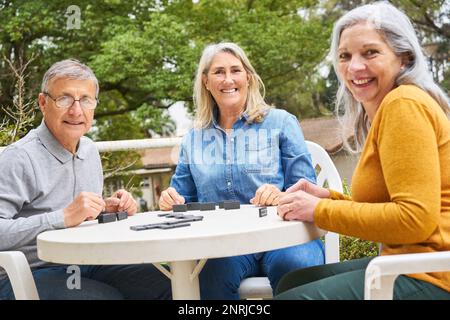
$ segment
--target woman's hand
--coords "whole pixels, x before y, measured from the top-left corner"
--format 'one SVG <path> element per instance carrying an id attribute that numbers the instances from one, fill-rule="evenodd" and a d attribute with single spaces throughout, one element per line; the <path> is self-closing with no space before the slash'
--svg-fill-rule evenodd
<path id="1" fill-rule="evenodd" d="M 172 206 L 175 204 L 185 204 L 185 199 L 172 187 L 167 188 L 169 189 L 164 190 L 161 194 L 159 201 L 159 206 L 161 211 L 167 211 L 172 210 Z"/>
<path id="2" fill-rule="evenodd" d="M 269 184 L 265 184 L 261 186 L 260 186 L 257 190 L 254 197 L 250 199 L 250 203 L 256 205 L 263 206 L 267 206 L 278 205 L 279 198 L 283 193 L 276 186 Z"/>
<path id="3" fill-rule="evenodd" d="M 312 195 L 302 190 L 298 190 L 298 191 L 287 193 L 280 197 L 278 206 L 277 211 L 279 216 L 284 220 L 296 220 L 310 222 L 314 222 L 314 211 L 317 205 L 321 198 Z"/>
<path id="4" fill-rule="evenodd" d="M 330 193 L 328 189 L 320 187 L 314 184 L 303 178 L 302 177 L 299 181 L 287 189 L 286 192 L 287 194 L 296 192 L 300 190 L 319 198 L 328 198 L 330 197 Z"/>

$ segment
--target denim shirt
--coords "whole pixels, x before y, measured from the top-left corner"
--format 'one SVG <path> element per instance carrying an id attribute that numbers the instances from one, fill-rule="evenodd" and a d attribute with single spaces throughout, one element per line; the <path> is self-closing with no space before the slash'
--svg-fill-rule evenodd
<path id="1" fill-rule="evenodd" d="M 216 108 L 213 123 L 208 129 L 191 129 L 183 139 L 180 149 L 179 162 L 171 181 L 171 186 L 189 202 L 216 202 L 224 200 L 234 200 L 246 205 L 254 196 L 256 191 L 262 184 L 271 184 L 283 191 L 297 182 L 301 177 L 315 183 L 316 177 L 309 153 L 298 121 L 295 116 L 283 110 L 275 109 L 269 109 L 262 122 L 247 123 L 248 115 L 244 112 L 227 134 L 217 123 L 218 115 L 218 109 Z"/>

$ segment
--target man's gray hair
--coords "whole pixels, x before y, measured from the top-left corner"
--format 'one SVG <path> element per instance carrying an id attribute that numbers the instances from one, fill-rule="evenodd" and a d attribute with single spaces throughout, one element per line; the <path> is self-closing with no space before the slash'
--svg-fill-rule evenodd
<path id="1" fill-rule="evenodd" d="M 96 87 L 96 97 L 98 97 L 99 90 L 99 86 L 98 81 L 95 75 L 91 69 L 86 65 L 77 60 L 73 59 L 67 59 L 55 63 L 50 67 L 44 75 L 41 87 L 41 92 L 48 92 L 48 86 L 50 81 L 62 78 L 65 78 L 75 80 L 93 80 Z"/>
<path id="2" fill-rule="evenodd" d="M 434 98 L 448 116 L 450 115 L 450 109 L 448 97 L 445 93 L 434 81 L 431 73 L 428 68 L 427 63 L 415 31 L 408 17 L 402 12 L 387 2 L 381 1 L 358 7 L 348 12 L 335 23 L 332 36 L 332 42 L 330 52 L 333 63 L 339 82 L 339 86 L 336 99 L 336 111 L 342 126 L 342 138 L 345 146 L 349 151 L 360 152 L 363 145 L 370 125 L 366 114 L 360 103 L 355 100 L 337 71 L 339 59 L 338 49 L 341 35 L 344 30 L 361 22 L 367 22 L 379 33 L 397 56 L 402 57 L 405 61 L 405 68 L 397 75 L 396 85 L 412 84 L 424 90 Z M 347 139 L 349 133 L 354 133 L 356 148 L 352 148 L 348 143 Z"/>

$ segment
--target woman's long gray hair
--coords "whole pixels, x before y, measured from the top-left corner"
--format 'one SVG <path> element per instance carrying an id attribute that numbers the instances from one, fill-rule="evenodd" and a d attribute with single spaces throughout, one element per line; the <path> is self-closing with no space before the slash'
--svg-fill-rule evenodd
<path id="1" fill-rule="evenodd" d="M 350 11 L 343 16 L 335 23 L 332 36 L 331 52 L 334 68 L 338 77 L 339 85 L 336 100 L 336 113 L 341 124 L 344 147 L 351 152 L 356 153 L 362 150 L 370 125 L 366 112 L 360 103 L 354 99 L 352 95 L 345 85 L 343 80 L 337 71 L 337 66 L 339 59 L 338 50 L 341 34 L 345 29 L 362 22 L 368 22 L 378 31 L 397 56 L 407 57 L 407 63 L 397 76 L 396 85 L 411 84 L 421 88 L 434 98 L 448 116 L 450 116 L 450 108 L 448 96 L 444 92 L 434 81 L 428 68 L 426 60 L 414 29 L 408 17 L 402 12 L 387 2 L 381 1 L 361 6 Z M 350 134 L 354 134 L 354 146 L 350 145 L 348 138 Z"/>

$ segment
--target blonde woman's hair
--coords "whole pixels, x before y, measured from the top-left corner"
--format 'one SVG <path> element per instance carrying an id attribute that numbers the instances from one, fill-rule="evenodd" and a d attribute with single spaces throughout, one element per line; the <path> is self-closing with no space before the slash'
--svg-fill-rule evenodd
<path id="1" fill-rule="evenodd" d="M 450 110 L 449 99 L 442 89 L 435 83 L 427 65 L 426 60 L 414 29 L 408 17 L 402 12 L 387 2 L 381 1 L 355 8 L 344 15 L 335 23 L 332 36 L 331 53 L 334 67 L 339 81 L 339 86 L 336 99 L 336 113 L 341 124 L 344 147 L 351 152 L 356 153 L 361 151 L 367 136 L 370 126 L 367 114 L 361 104 L 355 100 L 337 71 L 337 67 L 339 60 L 338 49 L 341 35 L 344 30 L 361 22 L 368 22 L 375 28 L 397 56 L 408 58 L 404 69 L 396 76 L 396 86 L 407 84 L 415 85 L 428 93 L 441 107 L 446 114 L 450 117 Z M 354 147 L 349 144 L 348 137 L 350 133 L 354 135 Z"/>
<path id="2" fill-rule="evenodd" d="M 211 126 L 213 119 L 213 111 L 216 103 L 212 95 L 206 88 L 203 82 L 203 75 L 207 75 L 213 59 L 218 53 L 223 52 L 230 53 L 241 61 L 249 77 L 249 84 L 246 105 L 244 110 L 248 115 L 248 123 L 257 122 L 261 122 L 267 110 L 270 106 L 264 101 L 265 88 L 261 79 L 251 64 L 243 50 L 235 43 L 224 42 L 222 43 L 208 45 L 204 50 L 200 59 L 194 84 L 193 99 L 196 110 L 195 127 L 200 128 L 205 128 Z"/>

